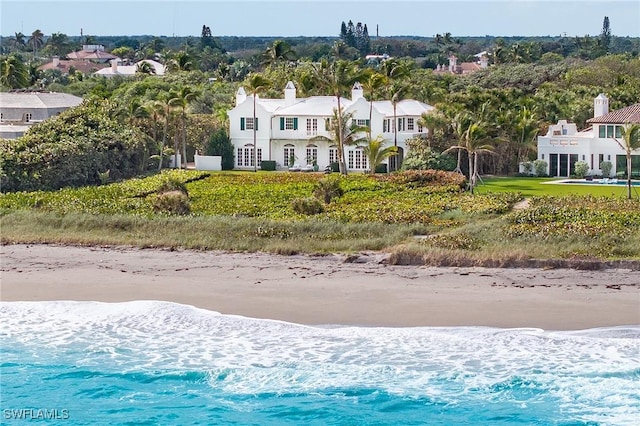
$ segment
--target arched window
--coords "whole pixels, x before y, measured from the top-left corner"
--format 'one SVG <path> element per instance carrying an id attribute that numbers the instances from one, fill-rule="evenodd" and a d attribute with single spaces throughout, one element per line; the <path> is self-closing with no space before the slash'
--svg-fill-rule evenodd
<path id="1" fill-rule="evenodd" d="M 317 164 L 318 154 L 318 149 L 316 145 L 310 144 L 306 146 L 306 158 L 307 164 Z"/>
<path id="2" fill-rule="evenodd" d="M 295 149 L 294 145 L 290 144 L 286 144 L 284 147 L 283 158 L 283 163 L 284 165 L 288 165 L 290 167 L 294 165 L 296 160 L 295 153 Z"/>

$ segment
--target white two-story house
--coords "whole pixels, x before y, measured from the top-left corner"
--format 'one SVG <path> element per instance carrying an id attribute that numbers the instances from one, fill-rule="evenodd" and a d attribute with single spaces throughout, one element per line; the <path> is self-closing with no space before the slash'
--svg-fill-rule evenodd
<path id="1" fill-rule="evenodd" d="M 321 168 L 338 161 L 336 143 L 314 139 L 319 136 L 332 137 L 329 128 L 329 121 L 334 115 L 334 111 L 337 107 L 337 100 L 335 96 L 315 96 L 307 98 L 297 98 L 295 85 L 289 81 L 284 90 L 284 99 L 263 99 L 256 95 L 255 110 L 255 121 L 253 113 L 253 95 L 247 95 L 243 87 L 239 88 L 236 94 L 236 106 L 228 112 L 230 123 L 230 139 L 235 148 L 235 168 L 240 169 L 254 169 L 254 125 L 256 131 L 257 167 L 263 159 L 275 161 L 279 169 L 287 168 L 293 163 L 303 165 L 317 164 Z M 396 139 L 401 159 L 406 149 L 405 140 L 421 133 L 425 134 L 427 130 L 418 126 L 418 121 L 422 114 L 431 111 L 433 107 L 415 100 L 402 100 L 396 104 L 394 122 L 394 108 L 391 101 L 374 101 L 372 105 L 364 98 L 362 86 L 357 82 L 353 87 L 351 99 L 341 98 L 340 104 L 346 114 L 353 112 L 353 118 L 358 126 L 371 126 L 372 137 L 383 136 L 387 145 L 393 145 Z M 345 151 L 347 167 L 351 171 L 368 170 L 368 165 L 362 146 L 346 146 Z M 371 108 L 371 123 L 368 122 Z"/>
<path id="2" fill-rule="evenodd" d="M 616 111 L 609 112 L 608 99 L 603 93 L 594 99 L 594 117 L 586 121 L 592 126 L 578 132 L 576 125 L 561 119 L 557 124 L 550 126 L 546 135 L 538 137 L 538 159 L 546 161 L 548 165 L 548 172 L 549 176 L 567 177 L 574 174 L 576 161 L 584 161 L 590 166 L 589 175 L 602 175 L 600 167 L 601 162 L 607 161 L 612 164 L 612 175 L 622 172 L 626 175 L 626 157 L 625 152 L 615 140 L 622 142 L 622 130 L 625 125 L 635 123 L 640 123 L 640 103 L 632 105 Z M 640 173 L 640 149 L 632 157 L 632 171 Z"/>

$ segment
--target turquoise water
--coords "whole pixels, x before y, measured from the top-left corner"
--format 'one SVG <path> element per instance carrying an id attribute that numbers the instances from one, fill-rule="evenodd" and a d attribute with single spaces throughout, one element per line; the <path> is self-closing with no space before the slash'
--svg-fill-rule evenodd
<path id="1" fill-rule="evenodd" d="M 140 301 L 114 304 L 91 302 L 4 302 L 0 304 L 0 344 L 1 422 L 7 424 L 40 423 L 56 418 L 62 424 L 376 425 L 535 425 L 635 425 L 640 417 L 640 325 L 569 332 L 550 332 L 537 329 L 502 329 L 478 327 L 416 328 L 315 327 L 225 315 L 167 302 Z"/>

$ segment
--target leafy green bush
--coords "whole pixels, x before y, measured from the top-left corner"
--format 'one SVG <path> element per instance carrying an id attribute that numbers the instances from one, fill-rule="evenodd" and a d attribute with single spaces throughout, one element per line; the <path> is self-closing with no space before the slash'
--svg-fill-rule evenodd
<path id="1" fill-rule="evenodd" d="M 222 156 L 221 164 L 222 170 L 232 170 L 234 167 L 234 148 L 224 128 L 218 128 L 210 137 L 209 142 L 206 148 L 206 155 L 213 156 Z"/>
<path id="2" fill-rule="evenodd" d="M 602 176 L 606 178 L 610 177 L 611 175 L 612 167 L 613 167 L 611 162 L 607 161 L 602 161 L 599 166 L 602 172 Z"/>
<path id="3" fill-rule="evenodd" d="M 536 176 L 546 176 L 547 174 L 547 170 L 548 164 L 546 161 L 538 159 L 533 162 L 533 166 L 535 171 Z"/>
<path id="4" fill-rule="evenodd" d="M 586 162 L 582 161 L 579 161 L 575 163 L 574 168 L 574 172 L 576 176 L 576 177 L 581 179 L 585 177 L 587 174 L 589 170 L 589 166 Z"/>
<path id="5" fill-rule="evenodd" d="M 325 204 L 329 204 L 333 199 L 342 196 L 344 192 L 340 185 L 340 178 L 327 177 L 320 180 L 316 185 L 313 191 L 313 195 L 318 199 L 323 201 Z"/>
<path id="6" fill-rule="evenodd" d="M 189 214 L 191 210 L 190 208 L 189 197 L 181 191 L 177 190 L 172 190 L 174 191 L 163 192 L 157 195 L 154 200 L 153 205 L 154 211 L 157 213 L 163 213 L 179 215 L 184 215 Z"/>
<path id="7" fill-rule="evenodd" d="M 94 102 L 86 102 L 59 115 L 34 126 L 21 138 L 9 140 L 0 140 L 0 156 L 1 160 L 0 185 L 3 192 L 44 189 L 49 190 L 70 186 L 74 187 L 101 183 L 100 173 L 110 169 L 110 178 L 117 180 L 137 175 L 145 171 L 148 148 L 144 142 L 144 136 L 134 126 L 126 126 L 118 121 L 118 107 L 106 101 L 102 103 Z"/>
<path id="8" fill-rule="evenodd" d="M 295 212 L 300 214 L 309 215 L 315 215 L 323 212 L 324 210 L 323 203 L 315 197 L 309 197 L 305 198 L 297 198 L 292 201 L 292 207 Z"/>

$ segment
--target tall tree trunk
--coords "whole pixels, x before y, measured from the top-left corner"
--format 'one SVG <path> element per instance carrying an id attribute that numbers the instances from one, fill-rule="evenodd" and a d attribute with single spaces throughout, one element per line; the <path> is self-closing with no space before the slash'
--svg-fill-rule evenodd
<path id="1" fill-rule="evenodd" d="M 632 172 L 631 168 L 632 164 L 632 159 L 631 154 L 632 153 L 628 152 L 627 157 L 627 191 L 628 199 L 632 199 L 631 188 L 631 180 Z"/>
<path id="2" fill-rule="evenodd" d="M 474 181 L 474 175 L 473 158 L 473 154 L 469 151 L 467 151 L 468 155 L 469 176 L 469 181 L 470 191 L 473 195 Z"/>
<path id="3" fill-rule="evenodd" d="M 186 146 L 186 115 L 183 111 L 182 128 L 182 162 L 184 165 L 184 169 L 187 169 L 187 165 Z"/>

